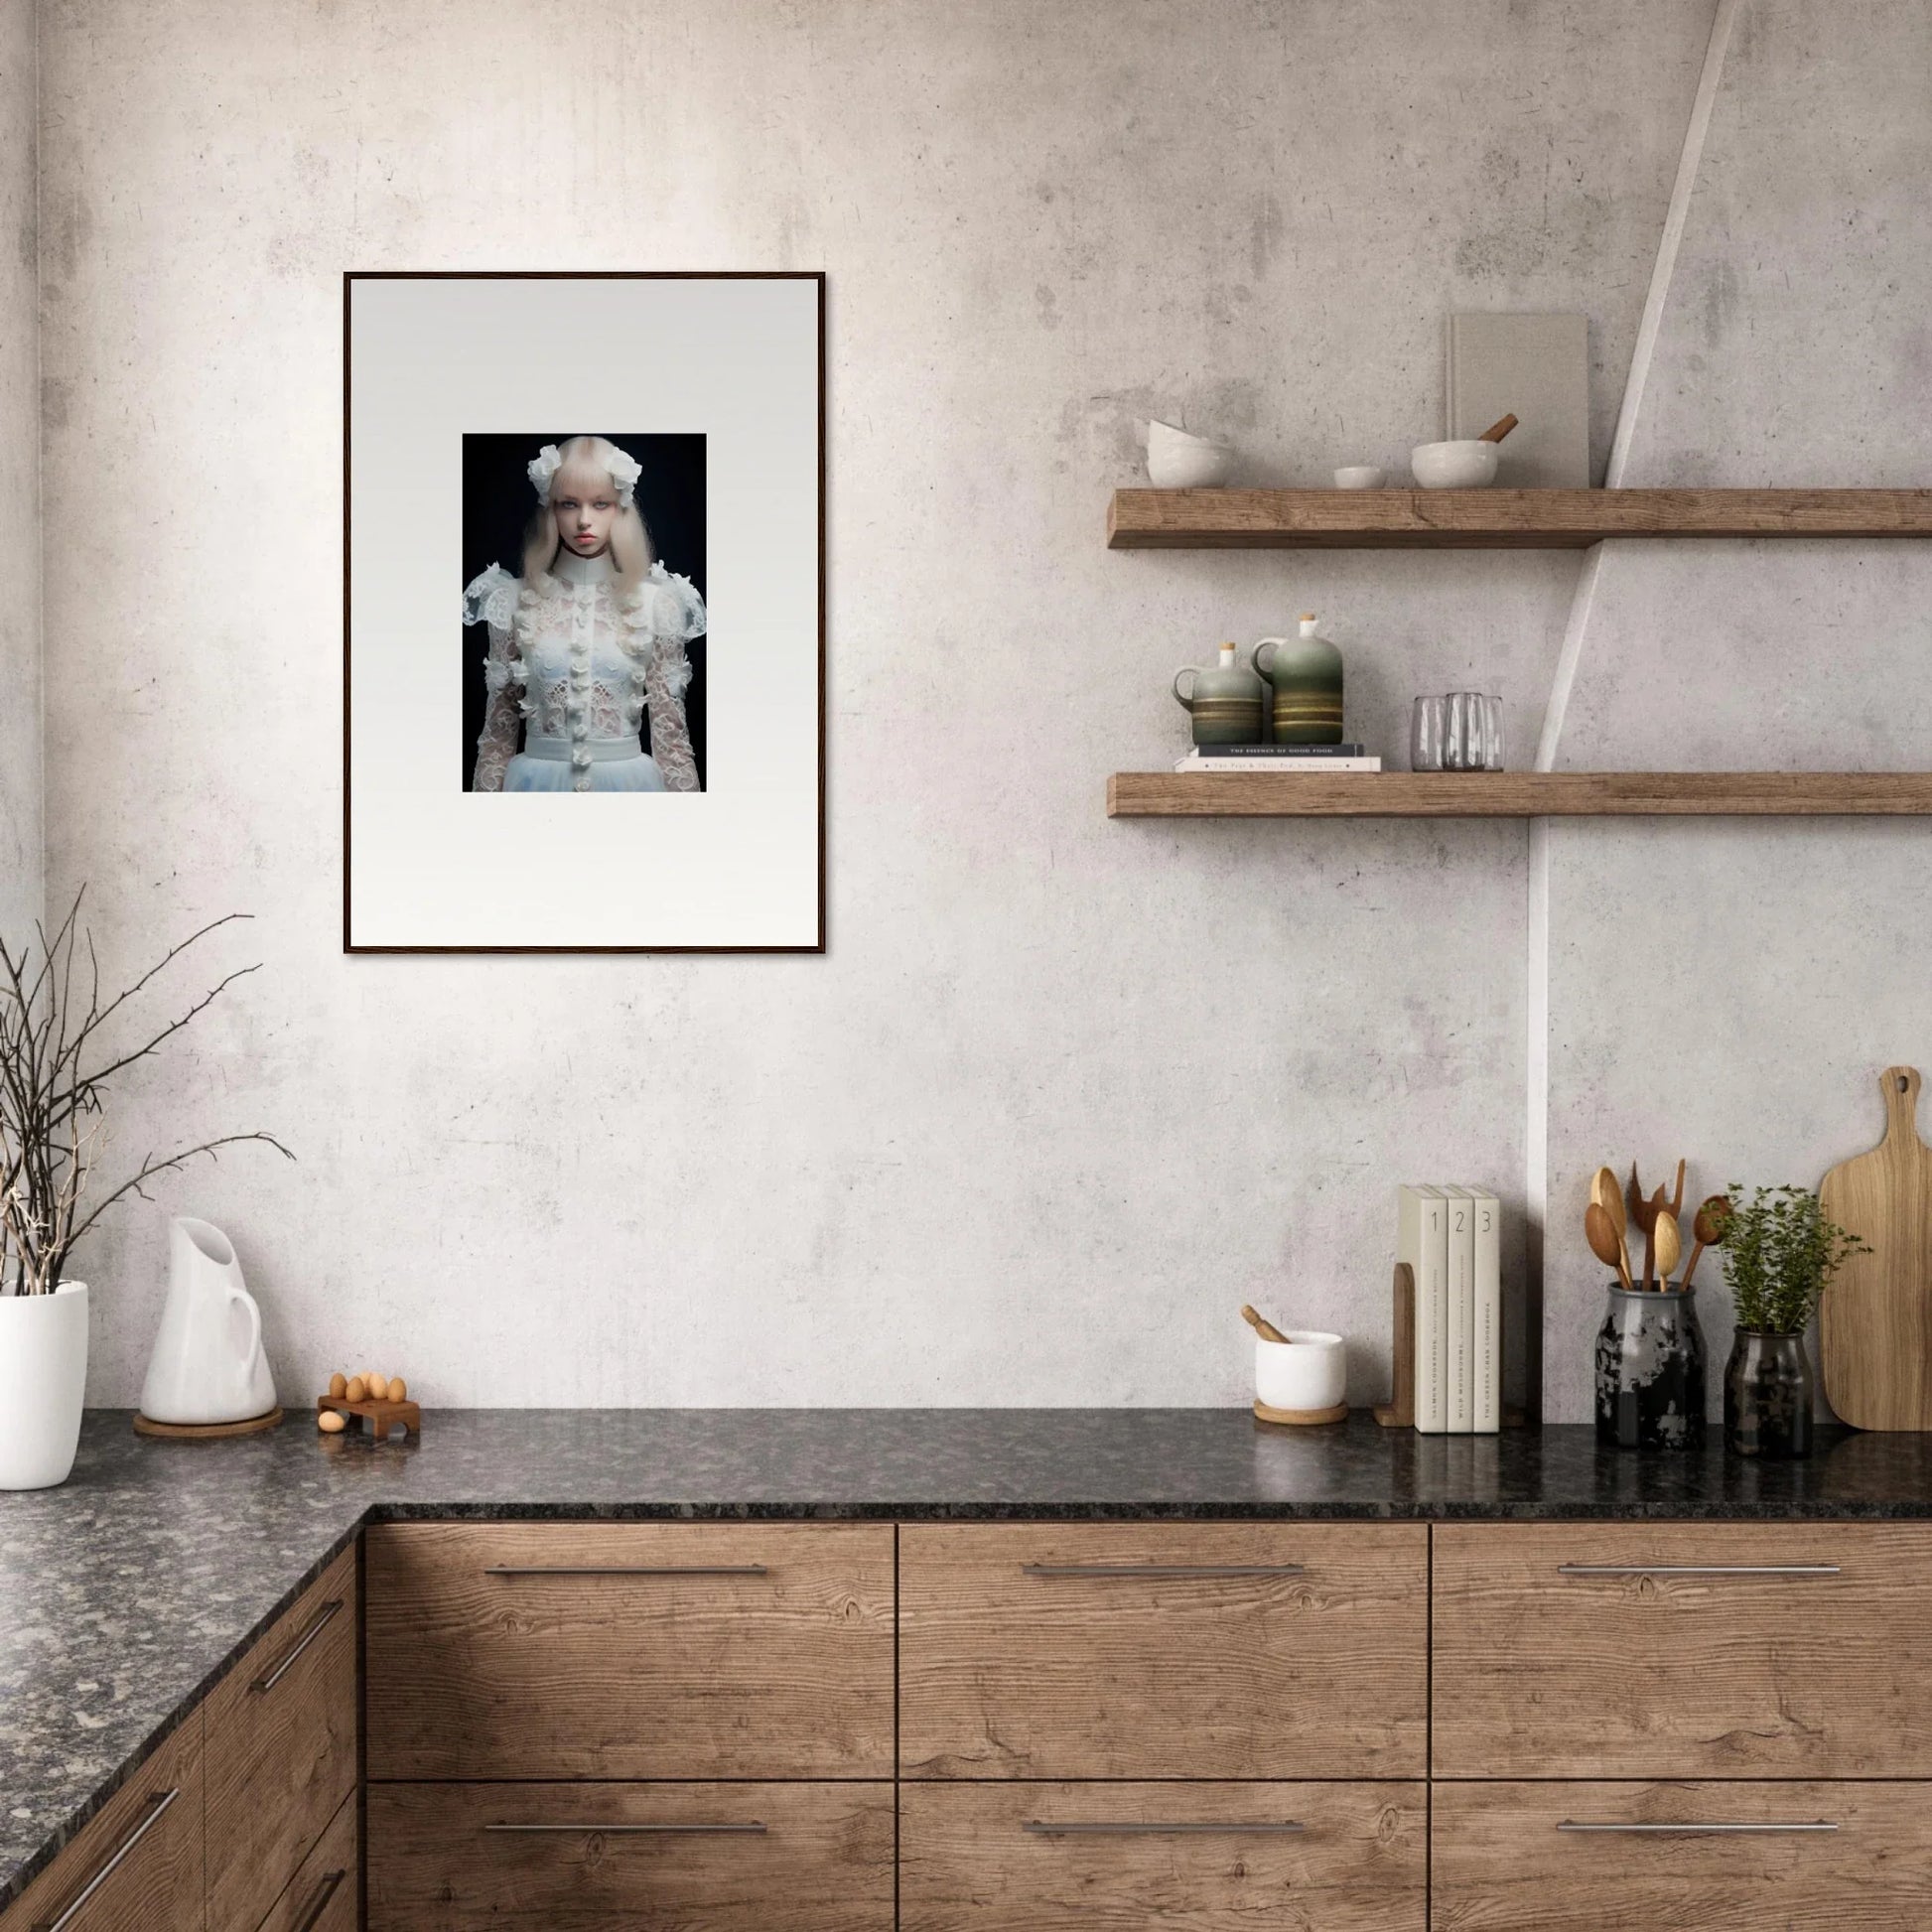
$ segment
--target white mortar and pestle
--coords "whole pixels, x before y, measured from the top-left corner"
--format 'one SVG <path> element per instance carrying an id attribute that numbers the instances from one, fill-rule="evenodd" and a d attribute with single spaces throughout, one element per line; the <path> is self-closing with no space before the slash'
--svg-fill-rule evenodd
<path id="1" fill-rule="evenodd" d="M 1518 425 L 1518 418 L 1509 413 L 1477 438 L 1437 442 L 1414 447 L 1410 464 L 1416 483 L 1426 488 L 1441 489 L 1485 487 L 1493 483 L 1497 472 L 1500 442 Z"/>
<path id="2" fill-rule="evenodd" d="M 1346 1421 L 1346 1345 L 1342 1336 L 1334 1333 L 1278 1328 L 1246 1305 L 1240 1312 L 1255 1330 L 1256 1418 L 1266 1423 L 1296 1426 L 1320 1425 Z"/>

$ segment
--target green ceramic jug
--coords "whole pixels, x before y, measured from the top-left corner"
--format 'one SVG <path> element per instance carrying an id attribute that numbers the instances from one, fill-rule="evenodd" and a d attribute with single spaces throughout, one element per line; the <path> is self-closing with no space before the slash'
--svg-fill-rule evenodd
<path id="1" fill-rule="evenodd" d="M 1272 637 L 1261 639 L 1250 654 L 1251 665 L 1272 685 L 1273 743 L 1290 745 L 1333 745 L 1343 741 L 1343 660 L 1337 647 L 1315 634 L 1315 617 L 1305 613 L 1296 638 Z"/>
<path id="2" fill-rule="evenodd" d="M 1218 666 L 1211 668 L 1184 666 L 1177 670 L 1173 681 L 1173 697 L 1190 713 L 1192 743 L 1197 747 L 1258 744 L 1264 740 L 1264 682 L 1259 675 L 1238 663 L 1234 643 L 1220 645 Z M 1180 679 L 1190 677 L 1194 680 L 1190 690 L 1183 692 Z"/>

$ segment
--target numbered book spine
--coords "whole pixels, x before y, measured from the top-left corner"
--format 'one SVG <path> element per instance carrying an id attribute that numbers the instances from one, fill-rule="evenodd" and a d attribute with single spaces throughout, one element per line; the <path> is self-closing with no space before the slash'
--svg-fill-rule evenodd
<path id="1" fill-rule="evenodd" d="M 1447 1427 L 1449 1361 L 1447 1345 L 1448 1308 L 1448 1267 L 1447 1202 L 1439 1187 L 1405 1184 L 1399 1191 L 1398 1259 L 1410 1266 L 1415 1286 L 1415 1375 L 1414 1396 L 1415 1428 L 1422 1433 L 1444 1433 Z"/>
<path id="2" fill-rule="evenodd" d="M 1502 1324 L 1499 1238 L 1500 1203 L 1494 1195 L 1477 1189 L 1473 1200 L 1474 1236 L 1474 1345 L 1475 1391 L 1472 1425 L 1474 1433 L 1494 1433 L 1501 1429 L 1502 1395 Z"/>
<path id="3" fill-rule="evenodd" d="M 1441 1190 L 1446 1198 L 1448 1258 L 1447 1322 L 1448 1387 L 1446 1428 L 1449 1434 L 1469 1434 L 1473 1428 L 1475 1393 L 1474 1353 L 1476 1341 L 1474 1197 L 1467 1188 L 1448 1184 Z"/>

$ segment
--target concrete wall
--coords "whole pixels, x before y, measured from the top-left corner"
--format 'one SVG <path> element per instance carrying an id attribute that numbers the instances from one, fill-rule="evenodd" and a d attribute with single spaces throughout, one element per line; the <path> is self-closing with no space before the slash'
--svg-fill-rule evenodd
<path id="1" fill-rule="evenodd" d="M 157 1189 L 158 1205 L 227 1225 L 263 1298 L 285 1393 L 341 1361 L 400 1365 L 427 1400 L 495 1403 L 1226 1402 L 1246 1393 L 1241 1300 L 1366 1338 L 1351 1393 L 1380 1395 L 1394 1182 L 1463 1176 L 1524 1199 L 1527 834 L 1521 825 L 1109 824 L 1103 775 L 1173 755 L 1173 666 L 1320 610 L 1349 653 L 1351 729 L 1398 756 L 1411 693 L 1474 683 L 1504 692 L 1519 756 L 1535 741 L 1579 567 L 1574 555 L 1108 555 L 1100 515 L 1151 412 L 1233 435 L 1256 481 L 1319 481 L 1341 460 L 1397 462 L 1441 417 L 1440 321 L 1452 308 L 1582 309 L 1591 317 L 1596 460 L 1606 451 L 1712 18 L 1711 0 L 753 0 L 570 12 L 533 3 L 53 0 L 42 9 L 51 890 L 92 879 L 104 951 L 128 966 L 213 913 L 242 907 L 257 923 L 183 977 L 255 956 L 265 967 L 124 1092 L 119 1147 L 265 1125 L 302 1155 L 296 1169 L 246 1152 Z M 339 951 L 340 270 L 358 267 L 823 267 L 831 276 L 831 953 L 823 959 L 345 960 Z M 1665 1088 L 1625 1041 L 1614 1068 L 1567 1054 L 1592 975 L 1732 993 L 1734 913 L 1592 928 L 1564 875 L 1563 1045 L 1553 1080 L 1552 1185 L 1567 1242 L 1576 1149 L 1701 1153 L 1765 1117 L 1761 1068 L 1704 1055 Z M 1759 98 L 1806 85 L 1795 9 L 1765 6 L 1760 49 L 1727 85 L 1734 208 L 1706 200 L 1687 254 L 1719 278 L 1662 354 L 1691 399 L 1787 388 L 1752 342 L 1752 298 L 1814 272 Z M 158 1209 L 136 1207 L 96 1244 L 95 1401 L 131 1401 L 152 1333 L 164 1257 Z M 1767 561 L 1717 548 L 1700 559 L 1694 623 L 1659 638 L 1640 599 L 1588 650 L 1606 692 L 1628 643 L 1678 657 L 1714 623 L 1745 666 L 1814 662 L 1816 630 L 1725 628 Z M 1839 36 L 1847 130 L 1919 17 L 1899 5 Z M 1589 1287 L 1562 1279 L 1549 1347 L 1560 1413 L 1578 1415 Z M 1835 654 L 1834 717 L 1884 711 L 1890 648 Z M 1923 215 L 1891 205 L 1851 286 L 1923 249 Z M 1830 400 L 1865 413 L 1816 430 L 1852 475 L 1882 402 L 1835 378 Z M 1863 207 L 1846 162 L 1806 178 L 1813 219 Z M 1694 873 L 1709 834 L 1580 830 L 1618 854 L 1662 838 Z M 1869 299 L 1805 340 L 1897 343 Z M 1885 985 L 1885 941 L 1835 925 L 1832 947 Z M 1761 475 L 1763 450 L 1708 440 L 1696 461 Z M 1922 852 L 1914 828 L 1857 834 L 1859 854 Z M 1817 937 L 1785 917 L 1771 943 L 1808 971 Z M 1657 475 L 1686 463 L 1683 435 L 1644 446 Z M 1855 559 L 1774 566 L 1839 586 Z M 1833 852 L 1830 826 L 1760 836 Z M 1765 1011 L 1798 1012 L 1766 967 Z"/>
<path id="2" fill-rule="evenodd" d="M 37 35 L 33 0 L 0 0 L 0 584 L 6 587 L 0 607 L 0 934 L 15 951 L 43 906 L 39 470 L 40 430 L 37 246 Z"/>

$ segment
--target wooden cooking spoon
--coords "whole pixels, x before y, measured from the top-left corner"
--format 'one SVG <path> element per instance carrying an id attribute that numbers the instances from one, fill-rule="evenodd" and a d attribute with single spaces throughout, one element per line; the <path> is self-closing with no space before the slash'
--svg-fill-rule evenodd
<path id="1" fill-rule="evenodd" d="M 1686 1175 L 1686 1162 L 1681 1157 L 1677 1167 L 1675 1186 L 1670 1203 L 1670 1211 L 1673 1216 L 1681 1216 L 1683 1203 L 1683 1194 Z"/>
<path id="2" fill-rule="evenodd" d="M 1290 1338 L 1278 1329 L 1252 1307 L 1245 1304 L 1241 1310 L 1242 1316 L 1262 1338 L 1272 1342 L 1285 1343 Z"/>
<path id="3" fill-rule="evenodd" d="M 1671 1287 L 1670 1277 L 1682 1255 L 1682 1237 L 1678 1219 L 1667 1209 L 1661 1209 L 1657 1215 L 1654 1226 L 1654 1237 L 1658 1284 L 1659 1288 L 1667 1290 Z"/>
<path id="4" fill-rule="evenodd" d="M 1598 1260 L 1615 1268 L 1623 1287 L 1627 1290 L 1633 1287 L 1623 1241 L 1609 1213 L 1599 1202 L 1592 1200 L 1586 1209 L 1586 1234 L 1590 1249 Z"/>
<path id="5" fill-rule="evenodd" d="M 1603 1209 L 1613 1228 L 1620 1260 L 1619 1271 L 1627 1287 L 1630 1277 L 1628 1251 L 1625 1239 L 1626 1223 L 1625 1207 L 1614 1173 L 1606 1167 L 1600 1167 L 1591 1180 L 1590 1201 Z M 1606 1255 L 1598 1258 L 1607 1261 L 1613 1259 Z"/>
<path id="6" fill-rule="evenodd" d="M 1698 1261 L 1707 1247 L 1722 1245 L 1731 1204 L 1726 1195 L 1714 1195 L 1705 1199 L 1698 1208 L 1693 1223 L 1694 1244 L 1690 1262 L 1685 1271 L 1681 1287 L 1689 1289 Z"/>
<path id="7" fill-rule="evenodd" d="M 1518 424 L 1518 418 L 1513 413 L 1505 415 L 1484 432 L 1477 440 L 1499 444 Z"/>
<path id="8" fill-rule="evenodd" d="M 1658 1285 L 1660 1279 L 1656 1271 L 1659 1224 L 1670 1216 L 1662 1184 L 1644 1204 L 1642 1223 L 1645 1233 L 1645 1265 L 1643 1285 L 1646 1290 Z"/>
<path id="9" fill-rule="evenodd" d="M 1650 1230 L 1654 1201 L 1642 1191 L 1638 1177 L 1637 1165 L 1633 1160 L 1625 1199 L 1628 1222 L 1647 1235 Z"/>

